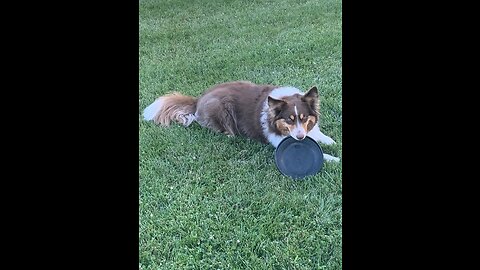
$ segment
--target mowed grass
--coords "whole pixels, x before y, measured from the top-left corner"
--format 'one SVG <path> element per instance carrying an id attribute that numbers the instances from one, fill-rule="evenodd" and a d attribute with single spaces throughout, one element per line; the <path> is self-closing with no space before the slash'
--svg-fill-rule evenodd
<path id="1" fill-rule="evenodd" d="M 140 269 L 342 269 L 342 164 L 327 163 L 319 174 L 300 180 L 295 180 L 282 176 L 275 167 L 274 148 L 242 137 L 231 138 L 200 127 L 195 123 L 187 128 L 178 125 L 162 128 L 142 119 L 142 112 L 156 97 L 172 91 L 178 91 L 195 97 L 214 84 L 235 80 L 248 80 L 253 82 L 295 86 L 305 91 L 314 84 L 319 87 L 321 109 L 320 128 L 338 143 L 332 146 L 322 146 L 324 152 L 342 157 L 342 72 L 341 1 L 297 1 L 291 0 L 265 1 L 232 0 L 188 1 L 172 0 L 152 1 L 140 0 L 139 42 L 140 86 L 139 112 L 139 253 Z"/>

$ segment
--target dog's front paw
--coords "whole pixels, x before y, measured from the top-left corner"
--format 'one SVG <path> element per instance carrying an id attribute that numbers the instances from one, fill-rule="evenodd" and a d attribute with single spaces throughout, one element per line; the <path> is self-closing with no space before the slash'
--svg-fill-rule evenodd
<path id="1" fill-rule="evenodd" d="M 322 143 L 328 145 L 336 144 L 336 142 L 331 138 L 327 136 L 325 136 L 321 138 L 320 141 Z"/>
<path id="2" fill-rule="evenodd" d="M 338 162 L 341 160 L 337 157 L 335 157 L 327 154 L 323 154 L 324 160 L 328 162 Z"/>

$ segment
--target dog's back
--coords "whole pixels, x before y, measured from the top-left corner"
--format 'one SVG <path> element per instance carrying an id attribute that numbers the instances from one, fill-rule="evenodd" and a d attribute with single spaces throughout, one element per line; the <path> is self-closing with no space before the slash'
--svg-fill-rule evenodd
<path id="1" fill-rule="evenodd" d="M 260 122 L 260 115 L 262 111 L 265 100 L 269 94 L 276 86 L 270 85 L 259 85 L 245 81 L 236 81 L 217 85 L 205 92 L 198 100 L 197 105 L 197 109 L 195 114 L 196 120 L 200 125 L 222 132 L 228 135 L 242 135 L 264 142 L 266 142 Z"/>

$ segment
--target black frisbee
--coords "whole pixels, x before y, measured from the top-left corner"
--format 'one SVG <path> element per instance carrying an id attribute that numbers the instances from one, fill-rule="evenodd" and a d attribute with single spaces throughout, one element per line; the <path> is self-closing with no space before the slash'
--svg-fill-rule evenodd
<path id="1" fill-rule="evenodd" d="M 280 142 L 275 151 L 275 159 L 277 167 L 282 174 L 294 178 L 301 178 L 318 173 L 323 168 L 323 151 L 316 141 L 308 137 L 300 141 L 290 136 Z"/>

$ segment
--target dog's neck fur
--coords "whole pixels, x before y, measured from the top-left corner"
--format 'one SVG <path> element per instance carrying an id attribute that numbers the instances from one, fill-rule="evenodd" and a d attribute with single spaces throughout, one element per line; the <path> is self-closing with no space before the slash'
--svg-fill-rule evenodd
<path id="1" fill-rule="evenodd" d="M 302 94 L 305 94 L 298 89 L 294 87 L 286 86 L 287 87 L 282 87 L 274 89 L 269 95 L 271 97 L 277 99 L 281 99 L 282 97 L 289 96 L 296 94 L 304 95 Z"/>

